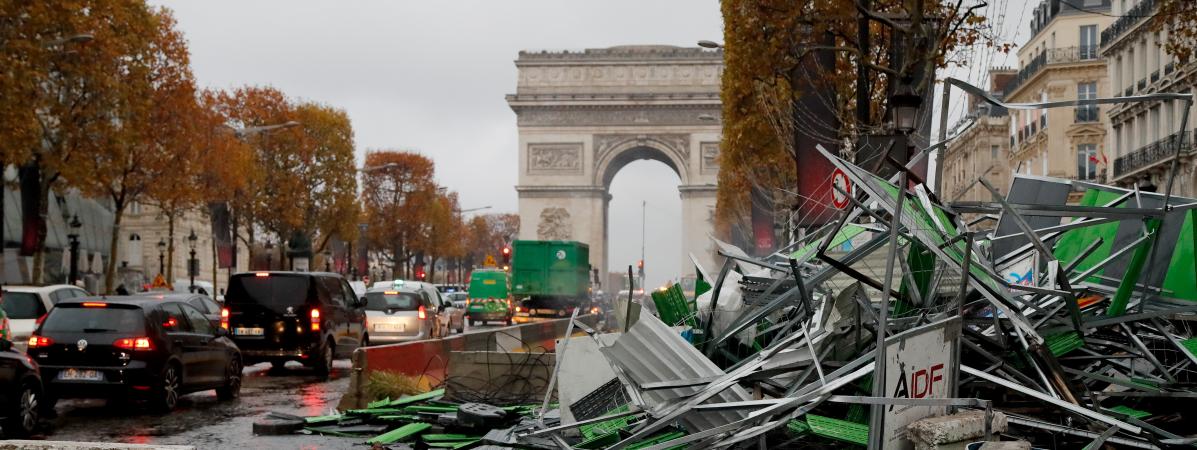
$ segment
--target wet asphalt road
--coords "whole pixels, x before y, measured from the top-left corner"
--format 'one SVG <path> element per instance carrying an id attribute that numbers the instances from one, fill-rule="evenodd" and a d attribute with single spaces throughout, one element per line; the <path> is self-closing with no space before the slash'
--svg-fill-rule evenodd
<path id="1" fill-rule="evenodd" d="M 60 400 L 56 406 L 57 417 L 46 421 L 45 431 L 38 439 L 69 441 L 193 445 L 198 449 L 327 449 L 366 448 L 361 439 L 302 435 L 276 436 L 253 436 L 251 423 L 272 411 L 301 416 L 327 415 L 335 408 L 349 385 L 350 360 L 337 360 L 330 377 L 324 380 L 299 363 L 290 362 L 285 370 L 272 370 L 267 363 L 246 367 L 240 399 L 230 401 L 218 401 L 214 391 L 204 391 L 182 396 L 177 410 L 167 416 L 148 413 L 140 404 L 108 405 L 105 400 Z M 495 328 L 499 325 L 470 327 L 466 331 Z"/>

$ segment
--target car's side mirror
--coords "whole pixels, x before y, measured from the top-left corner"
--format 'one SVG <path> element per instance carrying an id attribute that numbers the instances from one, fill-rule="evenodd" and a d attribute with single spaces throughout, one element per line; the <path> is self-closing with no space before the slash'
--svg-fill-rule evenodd
<path id="1" fill-rule="evenodd" d="M 230 334 L 228 329 L 221 327 L 217 327 L 215 330 L 214 335 L 217 337 L 228 337 Z"/>
<path id="2" fill-rule="evenodd" d="M 0 351 L 10 351 L 13 347 L 13 342 L 7 339 L 0 339 Z"/>

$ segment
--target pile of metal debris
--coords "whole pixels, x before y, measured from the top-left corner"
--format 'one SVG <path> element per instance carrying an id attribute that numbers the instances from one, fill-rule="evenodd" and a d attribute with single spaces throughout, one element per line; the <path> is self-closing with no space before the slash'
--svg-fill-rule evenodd
<path id="1" fill-rule="evenodd" d="M 1191 434 L 1197 419 L 1186 407 L 1197 394 L 1197 340 L 1188 324 L 1197 317 L 1197 200 L 1077 181 L 1017 175 L 1004 196 L 985 180 L 977 181 L 994 195 L 992 202 L 944 203 L 908 170 L 943 141 L 895 165 L 893 177 L 884 178 L 819 149 L 851 183 L 838 191 L 852 200 L 837 219 L 767 258 L 752 258 L 732 246 L 718 243 L 725 262 L 708 291 L 686 300 L 672 290 L 655 295 L 649 312 L 617 311 L 624 333 L 601 333 L 580 324 L 590 336 L 559 342 L 554 379 L 561 404 L 560 422 L 545 419 L 546 407 L 537 412 L 537 425 L 513 430 L 510 445 L 540 447 L 548 438 L 557 448 L 718 448 L 734 446 L 840 448 L 854 444 L 874 448 L 924 448 L 983 441 L 1012 448 L 1100 448 L 1104 445 L 1132 448 L 1164 448 L 1197 443 Z M 985 100 L 1011 110 L 1123 102 L 1176 101 L 1191 106 L 1191 94 L 1159 94 L 1152 96 L 1028 105 Z M 950 79 L 949 83 L 981 97 L 984 92 Z M 867 266 L 883 254 L 883 268 Z"/>

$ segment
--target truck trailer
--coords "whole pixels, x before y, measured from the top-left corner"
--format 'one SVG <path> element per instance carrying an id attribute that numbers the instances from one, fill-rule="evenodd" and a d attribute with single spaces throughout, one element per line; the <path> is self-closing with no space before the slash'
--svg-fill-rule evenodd
<path id="1" fill-rule="evenodd" d="M 552 241 L 518 240 L 513 243 L 512 267 L 512 296 L 520 302 L 516 315 L 539 316 L 565 316 L 571 314 L 574 308 L 588 306 L 590 302 L 590 279 L 589 248 L 587 244 L 574 241 Z"/>

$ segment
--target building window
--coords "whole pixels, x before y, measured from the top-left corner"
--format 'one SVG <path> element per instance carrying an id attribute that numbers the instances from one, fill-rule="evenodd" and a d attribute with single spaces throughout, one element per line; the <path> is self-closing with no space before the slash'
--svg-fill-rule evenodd
<path id="1" fill-rule="evenodd" d="M 1077 146 L 1077 178 L 1081 180 L 1095 180 L 1097 177 L 1097 168 L 1098 158 L 1095 144 L 1081 144 Z"/>
<path id="2" fill-rule="evenodd" d="M 1099 120 L 1098 115 L 1098 106 L 1094 104 L 1082 105 L 1076 108 L 1076 122 L 1080 123 L 1085 122 L 1096 122 Z M 1092 100 L 1097 98 L 1096 82 L 1077 83 L 1077 96 L 1078 100 Z"/>
<path id="3" fill-rule="evenodd" d="M 998 158 L 999 146 L 1000 145 L 991 145 L 991 160 L 995 160 Z"/>
<path id="4" fill-rule="evenodd" d="M 141 206 L 139 202 L 135 201 L 130 203 L 129 207 L 131 215 L 132 214 L 140 214 L 141 212 Z"/>
<path id="5" fill-rule="evenodd" d="M 1097 25 L 1084 25 L 1080 27 L 1080 40 L 1079 55 L 1081 60 L 1089 60 L 1097 58 Z"/>

